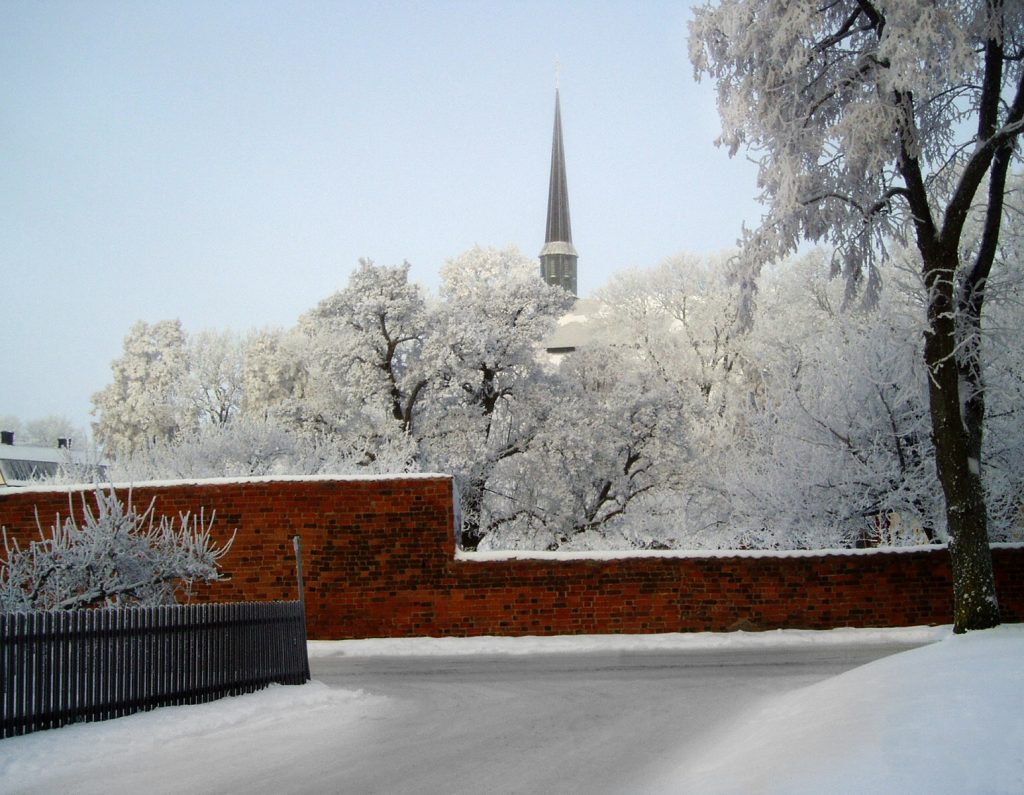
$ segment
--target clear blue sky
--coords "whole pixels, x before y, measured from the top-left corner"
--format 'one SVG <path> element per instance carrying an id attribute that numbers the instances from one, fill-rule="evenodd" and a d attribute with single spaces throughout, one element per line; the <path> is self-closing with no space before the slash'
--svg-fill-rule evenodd
<path id="1" fill-rule="evenodd" d="M 580 253 L 580 293 L 586 295 L 623 267 L 650 266 L 678 252 L 713 253 L 734 244 L 742 222 L 759 218 L 753 166 L 712 145 L 719 128 L 712 85 L 695 83 L 687 56 L 688 3 L 666 2 L 139 2 L 0 0 L 0 264 L 3 274 L 2 340 L 3 388 L 0 411 L 27 420 L 58 413 L 86 425 L 91 394 L 104 386 L 132 321 L 180 318 L 187 330 L 285 326 L 343 284 L 361 256 L 385 263 L 411 262 L 413 278 L 434 289 L 441 263 L 472 246 L 515 246 L 534 257 L 543 245 L 556 58 L 561 62 L 562 107 L 574 241 Z"/>

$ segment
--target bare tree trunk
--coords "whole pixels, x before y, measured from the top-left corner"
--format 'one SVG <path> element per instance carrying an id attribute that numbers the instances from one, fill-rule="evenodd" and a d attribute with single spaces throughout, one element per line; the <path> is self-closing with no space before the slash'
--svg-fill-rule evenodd
<path id="1" fill-rule="evenodd" d="M 962 383 L 957 360 L 956 314 L 954 310 L 954 289 L 955 255 L 946 254 L 947 268 L 925 261 L 925 278 L 929 293 L 928 304 L 929 329 L 926 334 L 924 355 L 929 375 L 929 399 L 938 478 L 944 491 L 954 590 L 954 631 L 960 633 L 970 630 L 990 628 L 1000 623 L 993 568 L 988 536 L 985 497 L 980 475 L 980 461 L 972 441 L 980 438 L 980 428 L 968 428 L 961 404 L 966 384 Z M 971 415 L 972 423 L 980 423 L 984 417 Z"/>
<path id="2" fill-rule="evenodd" d="M 462 550 L 475 551 L 486 534 L 481 524 L 483 501 L 483 493 L 485 482 L 482 478 L 472 478 L 460 492 L 458 497 L 461 501 L 462 523 L 459 545 Z"/>

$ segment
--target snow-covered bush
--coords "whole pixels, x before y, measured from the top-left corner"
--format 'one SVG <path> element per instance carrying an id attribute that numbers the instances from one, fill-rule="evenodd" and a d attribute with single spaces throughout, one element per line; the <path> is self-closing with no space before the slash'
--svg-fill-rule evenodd
<path id="1" fill-rule="evenodd" d="M 40 539 L 29 544 L 24 550 L 3 531 L 6 559 L 0 566 L 0 612 L 31 610 L 59 610 L 86 607 L 173 604 L 180 592 L 187 596 L 193 582 L 220 580 L 219 563 L 233 543 L 234 535 L 223 545 L 215 544 L 211 532 L 214 516 L 207 523 L 201 510 L 198 516 L 182 513 L 176 522 L 166 517 L 154 517 L 154 499 L 142 513 L 133 506 L 130 493 L 126 505 L 113 490 L 96 489 L 94 510 L 83 494 L 82 523 L 77 522 L 71 510 L 62 523 L 59 515 L 48 532 L 39 525 Z"/>

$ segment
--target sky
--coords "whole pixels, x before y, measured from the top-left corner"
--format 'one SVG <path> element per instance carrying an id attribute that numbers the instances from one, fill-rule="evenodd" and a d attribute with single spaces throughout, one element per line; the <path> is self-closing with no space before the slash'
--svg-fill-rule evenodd
<path id="1" fill-rule="evenodd" d="M 0 0 L 0 153 L 0 261 L 3 277 L 1 414 L 27 421 L 59 414 L 84 427 L 90 422 L 91 395 L 105 386 L 132 322 L 179 318 L 187 331 L 285 327 L 343 285 L 361 257 L 385 264 L 411 263 L 411 278 L 433 290 L 442 264 L 474 246 L 515 247 L 535 257 L 543 243 L 556 78 L 560 87 L 574 245 L 579 252 L 579 291 L 586 296 L 626 267 L 651 267 L 681 251 L 710 255 L 734 245 L 742 225 L 759 219 L 754 165 L 713 145 L 719 129 L 713 84 L 695 82 L 687 54 L 687 2 L 229 2 L 144 2 Z"/>

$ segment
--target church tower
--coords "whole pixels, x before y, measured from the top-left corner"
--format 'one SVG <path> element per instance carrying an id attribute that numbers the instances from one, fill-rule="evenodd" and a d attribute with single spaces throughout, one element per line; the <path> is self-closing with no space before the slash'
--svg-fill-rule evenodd
<path id="1" fill-rule="evenodd" d="M 545 241 L 540 256 L 541 276 L 549 284 L 561 286 L 575 296 L 577 292 L 577 253 L 572 242 L 561 120 L 559 91 L 556 87 L 554 124 Z"/>

